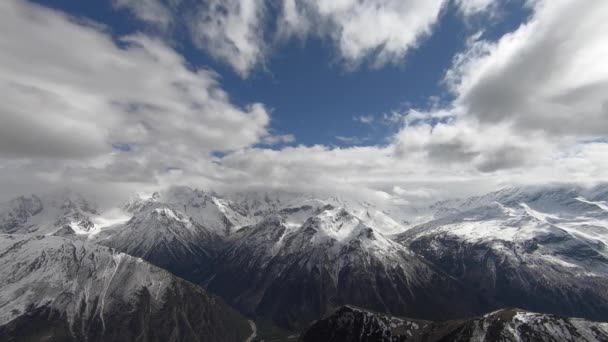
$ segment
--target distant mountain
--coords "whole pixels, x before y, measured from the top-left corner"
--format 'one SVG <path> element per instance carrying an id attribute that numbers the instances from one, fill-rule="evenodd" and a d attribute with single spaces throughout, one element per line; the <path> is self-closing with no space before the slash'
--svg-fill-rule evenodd
<path id="1" fill-rule="evenodd" d="M 215 261 L 213 272 L 209 277 L 208 289 L 219 294 L 242 311 L 263 318 L 270 318 L 284 327 L 299 329 L 311 321 L 321 317 L 342 304 L 353 304 L 385 312 L 414 315 L 420 317 L 453 317 L 474 312 L 483 308 L 483 304 L 451 278 L 418 257 L 407 248 L 391 240 L 344 209 L 329 205 L 316 209 L 307 204 L 298 208 L 291 207 L 252 226 L 244 228 L 234 235 L 226 248 Z M 294 218 L 307 218 L 303 224 L 295 222 Z"/>
<path id="2" fill-rule="evenodd" d="M 230 341 L 244 341 L 252 332 L 250 325 L 244 318 L 217 298 L 197 287 L 141 260 L 103 247 L 51 236 L 0 235 L 0 339 L 4 341 Z"/>
<path id="3" fill-rule="evenodd" d="M 293 216 L 287 219 L 293 223 L 302 224 L 310 215 L 306 216 L 305 212 L 300 209 L 307 208 L 310 213 L 317 211 L 327 205 L 343 208 L 356 217 L 367 224 L 376 227 L 382 234 L 394 234 L 405 230 L 408 224 L 394 207 L 384 207 L 380 204 L 342 196 L 310 193 L 295 193 L 280 191 L 270 192 L 254 191 L 227 194 L 227 198 L 249 216 L 257 222 L 270 215 L 278 214 L 285 216 L 291 211 L 300 216 Z"/>
<path id="4" fill-rule="evenodd" d="M 520 307 L 531 310 L 603 320 L 608 320 L 608 210 L 604 205 L 606 198 L 601 196 L 601 191 L 594 191 L 595 197 L 586 200 L 581 189 L 565 187 L 510 189 L 459 202 L 439 219 L 417 226 L 396 237 L 398 241 L 463 283 L 468 288 L 499 304 L 497 307 Z"/>
<path id="5" fill-rule="evenodd" d="M 125 210 L 131 213 L 136 213 L 145 210 L 149 207 L 155 207 L 159 204 L 163 204 L 172 209 L 181 212 L 194 222 L 221 236 L 227 236 L 244 226 L 251 224 L 255 221 L 246 215 L 248 214 L 232 202 L 221 197 L 213 192 L 207 192 L 182 186 L 169 188 L 165 191 L 155 193 L 149 196 L 135 196 L 128 201 L 124 206 Z"/>
<path id="6" fill-rule="evenodd" d="M 14 233 L 25 234 L 30 233 L 64 235 L 86 234 L 96 228 L 92 218 L 98 215 L 97 208 L 79 194 L 64 190 L 41 196 L 32 195 L 19 197 L 0 205 L 0 233 Z"/>
<path id="7" fill-rule="evenodd" d="M 439 322 L 424 321 L 393 317 L 349 306 L 338 308 L 332 315 L 313 324 L 301 335 L 300 342 L 314 342 L 318 341 L 335 342 L 490 342 L 498 341 L 509 342 L 531 341 L 542 342 L 562 341 L 567 342 L 600 342 L 608 340 L 608 323 L 602 323 L 573 318 L 528 312 L 522 310 L 512 309 L 501 310 L 476 318 Z"/>

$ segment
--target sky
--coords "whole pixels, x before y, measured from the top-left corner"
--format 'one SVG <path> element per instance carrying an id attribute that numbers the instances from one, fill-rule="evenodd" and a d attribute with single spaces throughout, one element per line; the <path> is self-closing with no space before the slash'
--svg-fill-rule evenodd
<path id="1" fill-rule="evenodd" d="M 336 192 L 407 205 L 476 194 L 516 185 L 570 182 L 585 185 L 608 181 L 608 27 L 608 3 L 601 1 L 545 0 L 145 0 L 3 0 L 0 5 L 0 89 L 3 95 L 0 111 L 0 199 L 64 186 L 113 196 L 178 184 L 220 191 L 254 189 Z"/>

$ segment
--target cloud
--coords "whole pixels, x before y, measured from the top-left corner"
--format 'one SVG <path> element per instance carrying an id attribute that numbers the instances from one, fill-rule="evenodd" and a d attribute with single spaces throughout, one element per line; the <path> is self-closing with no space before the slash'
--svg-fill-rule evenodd
<path id="1" fill-rule="evenodd" d="M 188 25 L 194 42 L 197 46 L 205 50 L 218 60 L 225 61 L 232 66 L 239 75 L 246 77 L 254 66 L 263 61 L 267 49 L 264 42 L 264 29 L 266 10 L 265 1 L 235 0 L 210 0 L 202 3 L 200 7 L 194 9 L 195 14 L 189 21 Z"/>
<path id="2" fill-rule="evenodd" d="M 17 0 L 0 2 L 0 81 L 4 100 L 0 105 L 0 184 L 4 195 L 63 184 L 106 192 L 138 190 L 173 184 L 183 184 L 217 189 L 256 188 L 355 194 L 364 198 L 387 200 L 400 205 L 418 205 L 447 197 L 464 196 L 518 184 L 569 181 L 582 183 L 608 181 L 608 154 L 605 89 L 608 70 L 601 62 L 606 58 L 606 6 L 600 2 L 589 2 L 570 8 L 569 1 L 536 1 L 529 21 L 497 41 L 488 41 L 476 34 L 446 74 L 445 83 L 453 93 L 455 100 L 442 106 L 435 101 L 427 107 L 393 112 L 375 118 L 397 131 L 383 145 L 337 147 L 323 146 L 283 146 L 271 149 L 262 145 L 294 143 L 291 134 L 273 134 L 269 127 L 270 117 L 263 104 L 256 103 L 243 107 L 235 106 L 221 87 L 215 72 L 189 67 L 184 59 L 162 41 L 142 34 L 112 39 L 102 27 L 82 24 L 59 13 Z M 372 2 L 332 1 L 307 5 L 318 7 L 310 14 L 301 14 L 303 1 L 284 1 L 295 6 L 288 26 L 294 35 L 321 34 L 335 43 L 339 54 L 346 26 L 356 23 L 357 6 L 369 6 Z M 385 56 L 408 54 L 406 49 L 384 44 L 360 55 L 376 60 L 386 48 Z M 260 37 L 258 32 L 250 41 L 241 42 L 251 29 L 244 25 L 240 33 L 225 33 L 227 45 L 249 44 Z M 268 51 L 263 49 L 252 59 L 240 59 L 243 72 L 250 71 Z M 387 0 L 371 11 L 390 11 L 400 6 Z M 226 24 L 233 20 L 220 5 L 217 23 Z M 365 32 L 353 42 L 369 42 L 359 47 L 375 46 L 376 38 L 368 39 Z M 230 50 L 238 55 L 257 50 L 237 49 Z M 334 27 L 335 33 L 313 31 Z M 350 14 L 355 20 L 339 23 Z M 348 141 L 351 137 L 335 138 Z"/>
<path id="3" fill-rule="evenodd" d="M 292 134 L 286 134 L 282 135 L 268 135 L 263 137 L 261 141 L 263 144 L 268 145 L 286 144 L 295 142 L 295 136 Z"/>
<path id="4" fill-rule="evenodd" d="M 146 22 L 157 25 L 164 30 L 173 22 L 173 15 L 169 7 L 168 7 L 160 1 L 156 0 L 112 0 L 113 6 L 119 9 L 128 9 L 138 18 Z"/>
<path id="5" fill-rule="evenodd" d="M 335 136 L 335 139 L 345 144 L 352 145 L 359 145 L 369 140 L 369 137 L 362 137 L 364 138 L 353 136 L 341 136 L 337 135 L 339 136 Z"/>
<path id="6" fill-rule="evenodd" d="M 308 33 L 328 38 L 335 44 L 341 60 L 349 67 L 356 67 L 366 60 L 370 60 L 373 65 L 379 66 L 389 63 L 400 63 L 409 50 L 418 46 L 423 38 L 430 34 L 433 24 L 437 21 L 444 2 L 443 0 L 370 0 L 366 1 L 348 0 L 341 1 L 325 0 L 318 1 L 306 0 L 288 2 L 283 6 L 289 6 L 284 12 L 285 19 L 281 23 L 288 26 L 282 30 L 289 32 L 295 32 L 301 36 Z M 304 25 L 305 22 L 315 23 L 312 25 Z"/>
<path id="7" fill-rule="evenodd" d="M 498 2 L 493 0 L 455 0 L 455 3 L 458 7 L 461 12 L 466 16 L 470 16 L 475 15 L 481 13 L 485 13 L 490 12 L 498 6 Z"/>
<path id="8" fill-rule="evenodd" d="M 359 116 L 356 116 L 352 119 L 363 124 L 372 124 L 374 121 L 374 117 L 371 115 L 366 115 L 368 116 L 363 115 Z"/>
<path id="9" fill-rule="evenodd" d="M 262 103 L 254 103 L 243 108 L 233 105 L 219 84 L 215 73 L 204 69 L 194 69 L 177 53 L 160 40 L 140 34 L 120 37 L 115 42 L 105 29 L 97 25 L 86 24 L 57 12 L 27 2 L 8 0 L 0 3 L 0 46 L 4 52 L 0 55 L 0 90 L 4 95 L 0 108 L 0 165 L 12 160 L 23 160 L 21 165 L 34 166 L 47 175 L 47 170 L 64 171 L 94 177 L 96 173 L 105 173 L 103 178 L 116 177 L 115 181 L 139 179 L 153 181 L 150 176 L 156 172 L 163 172 L 169 166 L 181 166 L 199 158 L 206 158 L 211 151 L 230 151 L 254 145 L 268 135 L 269 115 Z M 116 152 L 115 146 L 129 146 L 127 151 Z"/>
<path id="10" fill-rule="evenodd" d="M 113 0 L 115 7 L 128 9 L 143 21 L 156 25 L 164 31 L 173 26 L 176 35 L 181 35 L 184 29 L 189 32 L 194 44 L 214 58 L 231 66 L 241 77 L 246 78 L 257 67 L 264 64 L 275 49 L 291 39 L 305 40 L 310 37 L 327 40 L 335 47 L 337 58 L 347 70 L 353 70 L 363 64 L 379 67 L 388 64 L 399 64 L 403 62 L 408 52 L 420 45 L 423 40 L 431 34 L 434 27 L 450 0 L 285 0 L 279 2 L 268 0 L 207 0 L 203 1 L 187 0 Z M 458 0 L 454 3 L 464 17 L 486 12 L 495 7 L 490 0 Z"/>
<path id="11" fill-rule="evenodd" d="M 600 61 L 608 59 L 608 23 L 605 19 L 608 15 L 608 2 L 578 2 L 558 0 L 553 1 L 529 1 L 534 10 L 531 19 L 516 30 L 495 42 L 479 39 L 473 40 L 467 50 L 456 57 L 454 66 L 447 74 L 446 81 L 457 97 L 455 105 L 461 107 L 470 115 L 489 125 L 502 122 L 511 122 L 517 130 L 542 131 L 558 136 L 566 135 L 577 136 L 606 136 L 608 124 L 608 69 Z"/>

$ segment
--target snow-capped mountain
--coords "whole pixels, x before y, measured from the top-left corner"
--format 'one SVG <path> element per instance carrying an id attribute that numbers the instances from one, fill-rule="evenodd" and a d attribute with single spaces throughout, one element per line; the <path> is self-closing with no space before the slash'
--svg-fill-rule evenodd
<path id="1" fill-rule="evenodd" d="M 306 216 L 305 212 L 310 214 L 328 205 L 343 208 L 367 224 L 375 227 L 384 234 L 393 234 L 403 231 L 408 224 L 402 219 L 396 219 L 399 215 L 390 216 L 388 213 L 392 207 L 388 207 L 362 200 L 342 196 L 313 193 L 295 193 L 280 191 L 272 192 L 254 191 L 227 194 L 227 198 L 249 216 L 257 222 L 270 215 L 277 214 L 284 216 L 292 211 L 298 215 L 288 219 L 300 225 L 311 215 Z"/>
<path id="2" fill-rule="evenodd" d="M 215 292 L 246 314 L 272 321 L 283 327 L 298 329 L 345 303 L 391 314 L 430 319 L 460 317 L 506 307 L 521 307 L 528 310 L 608 321 L 608 185 L 588 189 L 574 186 L 556 186 L 513 188 L 467 199 L 444 201 L 427 208 L 404 208 L 404 213 L 413 212 L 419 217 L 434 216 L 432 221 L 409 228 L 405 215 L 395 215 L 395 206 L 383 207 L 363 201 L 336 196 L 274 192 L 215 193 L 179 186 L 148 195 L 140 194 L 111 210 L 99 211 L 92 202 L 68 192 L 18 198 L 0 207 L 0 231 L 18 234 L 53 235 L 104 245 L 143 259 Z"/>
<path id="3" fill-rule="evenodd" d="M 251 224 L 255 221 L 247 216 L 245 212 L 232 202 L 221 197 L 213 192 L 207 192 L 200 190 L 182 186 L 178 187 L 172 187 L 164 191 L 154 193 L 151 195 L 137 195 L 130 199 L 124 206 L 125 210 L 131 213 L 135 213 L 156 206 L 160 203 L 182 213 L 198 224 L 215 233 L 223 236 L 227 236 L 244 226 Z"/>
<path id="4" fill-rule="evenodd" d="M 202 269 L 207 267 L 221 246 L 221 237 L 217 234 L 196 222 L 191 218 L 165 204 L 154 202 L 139 209 L 129 221 L 124 224 L 107 229 L 91 237 L 90 241 L 114 248 L 120 251 L 143 259 L 157 266 L 168 270 L 177 275 L 193 281 L 201 280 L 199 275 Z"/>
<path id="5" fill-rule="evenodd" d="M 0 233 L 51 235 L 86 239 L 97 234 L 107 228 L 127 221 L 131 216 L 127 213 L 117 208 L 102 211 L 98 210 L 95 202 L 90 200 L 79 194 L 69 190 L 62 190 L 40 195 L 21 196 L 5 203 L 0 204 Z"/>
<path id="6" fill-rule="evenodd" d="M 570 318 L 524 311 L 516 309 L 508 309 L 496 311 L 477 318 L 440 322 L 421 321 L 389 316 L 350 306 L 340 308 L 328 317 L 316 322 L 301 335 L 300 342 L 326 341 L 343 342 L 438 342 L 442 341 L 465 342 L 491 342 L 495 341 L 514 342 L 526 341 L 549 342 L 555 341 L 574 342 L 600 342 L 608 340 L 608 323 L 601 323 L 575 318 Z"/>
<path id="7" fill-rule="evenodd" d="M 514 306 L 536 311 L 608 320 L 608 212 L 602 207 L 604 198 L 597 196 L 588 201 L 581 190 L 563 187 L 545 189 L 511 189 L 464 201 L 449 214 L 445 213 L 443 217 L 411 229 L 398 236 L 397 240 L 479 293 L 497 301 L 497 307 Z"/>
<path id="8" fill-rule="evenodd" d="M 0 340 L 90 341 L 244 341 L 252 332 L 247 320 L 220 300 L 194 285 L 176 277 L 139 259 L 99 246 L 52 236 L 0 235 L 0 311 Z"/>
<path id="9" fill-rule="evenodd" d="M 337 306 L 348 303 L 395 314 L 408 314 L 423 317 L 452 317 L 473 312 L 482 305 L 456 282 L 416 256 L 407 248 L 391 240 L 343 208 L 327 205 L 315 211 L 303 224 L 294 223 L 293 217 L 307 216 L 292 208 L 284 213 L 268 217 L 258 224 L 244 228 L 235 235 L 227 247 L 216 260 L 214 271 L 209 277 L 208 287 L 245 312 L 264 318 L 269 318 L 283 326 L 295 329 L 323 316 Z M 308 212 L 312 209 L 301 206 L 300 211 Z"/>
<path id="10" fill-rule="evenodd" d="M 601 185 L 588 189 L 573 185 L 547 185 L 543 186 L 533 186 L 509 188 L 483 195 L 464 199 L 457 199 L 438 202 L 431 207 L 436 219 L 452 214 L 497 203 L 510 207 L 516 207 L 522 203 L 537 211 L 552 214 L 556 214 L 562 217 L 576 217 L 581 213 L 586 214 L 597 212 L 601 213 L 608 200 L 608 185 Z"/>
<path id="11" fill-rule="evenodd" d="M 41 196 L 22 196 L 0 205 L 0 232 L 7 233 L 30 233 L 63 235 L 68 234 L 86 234 L 94 228 L 93 217 L 98 215 L 95 206 L 79 195 L 70 191 L 61 191 Z"/>

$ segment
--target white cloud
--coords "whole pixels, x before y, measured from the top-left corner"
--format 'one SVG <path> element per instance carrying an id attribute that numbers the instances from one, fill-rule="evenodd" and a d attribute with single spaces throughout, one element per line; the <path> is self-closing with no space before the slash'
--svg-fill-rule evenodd
<path id="1" fill-rule="evenodd" d="M 455 0 L 455 2 L 458 7 L 463 13 L 464 15 L 469 16 L 490 11 L 494 9 L 498 4 L 498 2 L 494 0 Z"/>
<path id="2" fill-rule="evenodd" d="M 378 67 L 388 63 L 401 64 L 407 53 L 418 46 L 429 35 L 449 0 L 283 0 L 278 2 L 269 0 L 207 0 L 203 1 L 185 0 L 113 0 L 116 7 L 129 9 L 142 20 L 157 25 L 164 30 L 173 25 L 183 25 L 190 33 L 194 44 L 219 61 L 228 64 L 240 75 L 245 78 L 257 67 L 264 62 L 277 46 L 293 38 L 304 40 L 311 36 L 329 40 L 335 46 L 338 58 L 347 69 L 353 69 L 364 63 Z M 496 5 L 490 0 L 457 0 L 456 5 L 464 17 L 491 10 Z M 278 16 L 269 16 L 268 12 L 278 12 Z"/>
<path id="3" fill-rule="evenodd" d="M 0 48 L 6 52 L 0 55 L 0 85 L 5 100 L 0 105 L 0 185 L 5 193 L 35 185 L 71 182 L 99 187 L 112 182 L 120 189 L 180 183 L 217 188 L 237 186 L 354 193 L 367 198 L 388 198 L 396 203 L 417 204 L 445 197 L 474 194 L 513 184 L 564 181 L 583 182 L 608 181 L 608 143 L 588 138 L 608 135 L 606 92 L 608 69 L 600 62 L 606 59 L 606 6 L 601 2 L 576 3 L 553 1 L 534 1 L 534 10 L 529 22 L 494 43 L 477 36 L 457 59 L 445 79 L 457 99 L 444 109 L 433 103 L 432 108 L 390 113 L 376 119 L 401 128 L 386 145 L 361 147 L 291 146 L 278 149 L 252 148 L 257 145 L 294 142 L 289 134 L 273 135 L 268 131 L 269 115 L 260 103 L 242 109 L 232 104 L 213 73 L 205 70 L 191 71 L 181 56 L 161 42 L 142 35 L 123 37 L 119 48 L 102 29 L 78 24 L 61 15 L 24 2 L 5 1 L 0 4 Z M 290 17 L 292 31 L 326 29 L 315 21 L 321 18 L 336 29 L 356 22 L 341 23 L 334 13 L 358 13 L 348 6 L 359 6 L 351 1 L 314 3 L 318 7 L 312 15 Z M 245 73 L 266 53 L 265 49 L 252 59 L 238 59 Z M 364 50 L 377 40 L 364 36 L 350 39 Z M 343 27 L 330 37 L 341 52 Z M 112 143 L 130 144 L 131 151 L 112 150 Z M 386 56 L 407 51 L 382 45 Z M 248 37 L 247 28 L 225 35 L 229 37 Z M 387 0 L 377 11 L 399 8 Z M 209 157 L 210 151 L 224 151 L 224 157 Z M 247 55 L 256 48 L 232 50 Z M 240 43 L 241 38 L 221 38 Z M 231 19 L 221 17 L 219 22 L 228 23 Z M 20 32 L 19 37 L 6 32 Z"/>
<path id="4" fill-rule="evenodd" d="M 360 116 L 356 116 L 353 118 L 354 120 L 363 124 L 372 124 L 374 121 L 374 117 L 371 115 L 362 115 Z"/>
<path id="5" fill-rule="evenodd" d="M 447 73 L 447 81 L 458 98 L 455 104 L 485 124 L 493 124 L 501 122 L 511 122 L 519 130 L 538 130 L 556 135 L 589 136 L 600 136 L 608 134 L 608 68 L 600 62 L 608 58 L 608 3 L 591 1 L 583 2 L 557 0 L 553 1 L 530 1 L 534 14 L 530 20 L 515 31 L 504 36 L 497 42 L 478 40 L 472 42 L 470 48 L 455 59 L 455 66 Z"/>
<path id="6" fill-rule="evenodd" d="M 308 34 L 314 34 L 331 39 L 336 45 L 341 60 L 349 67 L 356 67 L 367 59 L 371 60 L 372 64 L 379 66 L 387 63 L 400 62 L 409 50 L 418 46 L 423 38 L 431 33 L 432 26 L 438 19 L 444 0 L 368 0 L 364 1 L 352 0 L 322 0 L 316 1 L 306 0 L 284 2 L 284 7 L 282 25 L 287 26 L 282 28 L 283 32 L 295 33 L 301 36 Z"/>
<path id="7" fill-rule="evenodd" d="M 273 145 L 291 143 L 295 142 L 295 136 L 292 134 L 284 134 L 282 135 L 270 135 L 264 136 L 261 140 L 263 144 L 269 145 Z"/>
<path id="8" fill-rule="evenodd" d="M 141 20 L 160 26 L 162 29 L 166 29 L 173 22 L 173 16 L 170 9 L 163 3 L 157 0 L 112 0 L 115 7 L 121 9 L 128 9 Z"/>
<path id="9" fill-rule="evenodd" d="M 266 6 L 264 1 L 238 0 L 210 0 L 193 9 L 195 15 L 189 20 L 188 25 L 195 44 L 206 51 L 218 60 L 226 62 L 234 68 L 237 73 L 244 77 L 248 75 L 252 68 L 263 61 L 267 49 L 264 40 Z"/>
<path id="10" fill-rule="evenodd" d="M 38 169 L 41 175 L 65 171 L 76 178 L 105 179 L 115 177 L 115 181 L 154 181 L 154 173 L 163 173 L 167 167 L 188 165 L 216 150 L 225 151 L 240 149 L 257 143 L 268 134 L 269 115 L 262 104 L 256 103 L 243 108 L 233 105 L 220 86 L 214 73 L 203 69 L 192 70 L 181 56 L 162 42 L 143 35 L 121 36 L 119 47 L 102 27 L 81 24 L 57 12 L 22 1 L 7 0 L 0 2 L 0 90 L 3 94 L 0 111 L 0 164 Z M 132 152 L 115 152 L 111 146 L 116 143 L 132 147 Z M 22 160 L 16 164 L 10 160 Z"/>

